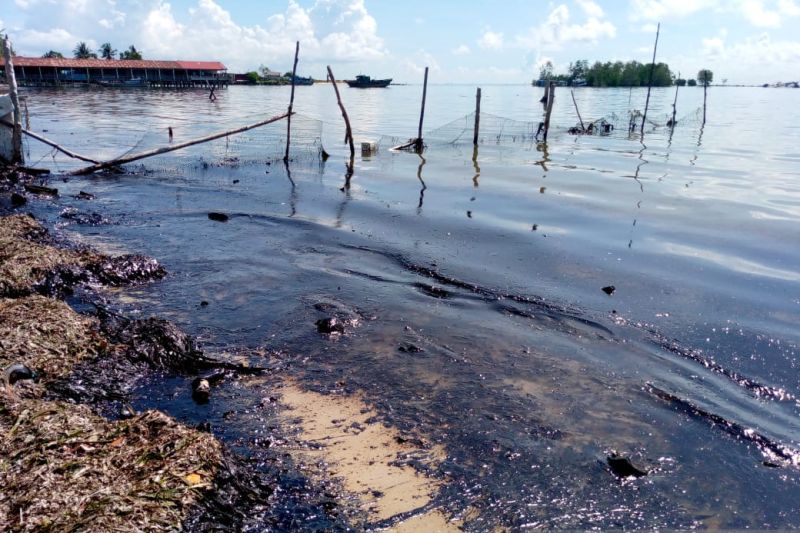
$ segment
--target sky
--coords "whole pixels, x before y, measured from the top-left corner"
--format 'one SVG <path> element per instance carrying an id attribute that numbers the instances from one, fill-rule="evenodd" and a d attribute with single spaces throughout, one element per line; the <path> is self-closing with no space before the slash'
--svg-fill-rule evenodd
<path id="1" fill-rule="evenodd" d="M 18 55 L 39 56 L 52 49 L 69 56 L 76 43 L 83 40 L 94 50 L 107 41 L 120 50 L 133 44 L 149 59 L 221 60 L 233 73 L 254 70 L 262 65 L 281 72 L 291 69 L 295 41 L 301 41 L 299 74 L 325 78 L 325 66 L 330 64 L 337 78 L 348 78 L 361 73 L 413 83 L 421 81 L 423 68 L 429 65 L 431 83 L 530 83 L 546 60 L 554 63 L 556 72 L 563 72 L 573 60 L 650 62 L 657 23 L 662 23 L 657 57 L 686 78 L 693 78 L 701 67 L 713 70 L 716 83 L 745 84 L 800 80 L 800 0 L 406 0 L 48 0 L 0 0 L 0 29 L 9 34 Z"/>

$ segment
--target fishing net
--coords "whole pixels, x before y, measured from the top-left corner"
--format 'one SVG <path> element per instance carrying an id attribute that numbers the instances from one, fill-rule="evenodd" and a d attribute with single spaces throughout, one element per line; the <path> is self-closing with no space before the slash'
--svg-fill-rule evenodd
<path id="1" fill-rule="evenodd" d="M 232 130 L 267 119 L 274 115 L 257 116 L 250 115 L 223 119 L 189 120 L 163 116 L 140 116 L 139 122 L 128 120 L 97 122 L 91 132 L 61 132 L 57 124 L 42 126 L 45 136 L 50 135 L 48 126 L 52 126 L 58 134 L 52 136 L 59 139 L 65 147 L 72 151 L 99 161 L 105 161 L 190 141 L 198 138 Z M 283 159 L 286 149 L 287 123 L 284 119 L 263 126 L 143 159 L 127 164 L 126 168 L 143 168 L 149 171 L 181 171 L 187 168 L 239 166 L 259 164 Z M 292 160 L 318 160 L 322 152 L 323 122 L 296 113 L 291 119 L 291 139 L 289 155 Z M 92 163 L 74 159 L 40 142 L 25 138 L 26 159 L 30 166 L 50 166 L 53 170 L 64 172 L 88 166 Z"/>

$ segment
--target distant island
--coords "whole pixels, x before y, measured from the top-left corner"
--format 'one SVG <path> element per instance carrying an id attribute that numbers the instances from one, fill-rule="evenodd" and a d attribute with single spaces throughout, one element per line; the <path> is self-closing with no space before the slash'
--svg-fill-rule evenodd
<path id="1" fill-rule="evenodd" d="M 552 62 L 548 61 L 540 68 L 539 77 L 533 81 L 533 85 L 543 86 L 547 81 L 552 81 L 559 85 L 572 86 L 605 87 L 632 87 L 647 86 L 650 75 L 651 65 L 641 63 L 637 61 L 596 62 L 590 66 L 588 60 L 580 60 L 570 63 L 566 73 L 555 74 Z M 657 87 L 671 86 L 675 84 L 692 86 L 698 84 L 693 78 L 687 81 L 674 75 L 666 63 L 656 63 L 652 73 L 652 86 Z"/>

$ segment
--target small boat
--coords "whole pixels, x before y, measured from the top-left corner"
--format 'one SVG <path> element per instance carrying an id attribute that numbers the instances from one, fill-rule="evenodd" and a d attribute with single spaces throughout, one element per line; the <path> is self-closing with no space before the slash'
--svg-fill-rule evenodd
<path id="1" fill-rule="evenodd" d="M 392 79 L 371 79 L 370 76 L 364 75 L 358 75 L 355 80 L 345 80 L 349 87 L 354 88 L 386 88 L 392 81 Z"/>
<path id="2" fill-rule="evenodd" d="M 146 82 L 140 78 L 134 78 L 127 80 L 123 81 L 122 85 L 126 87 L 144 87 L 146 84 Z"/>
<path id="3" fill-rule="evenodd" d="M 295 76 L 294 79 L 294 85 L 301 85 L 305 86 L 314 84 L 314 79 L 311 77 L 307 77 Z"/>

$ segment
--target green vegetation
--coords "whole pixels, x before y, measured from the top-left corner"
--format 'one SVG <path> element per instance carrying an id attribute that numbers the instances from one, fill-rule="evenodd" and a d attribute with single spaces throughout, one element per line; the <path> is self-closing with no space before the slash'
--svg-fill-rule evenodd
<path id="1" fill-rule="evenodd" d="M 130 45 L 128 49 L 120 53 L 120 60 L 142 60 L 143 58 L 141 52 L 136 49 L 134 45 Z"/>
<path id="2" fill-rule="evenodd" d="M 256 84 L 258 83 L 260 78 L 258 72 L 252 71 L 245 74 L 249 82 L 249 83 Z"/>
<path id="3" fill-rule="evenodd" d="M 697 81 L 704 86 L 708 86 L 713 80 L 713 71 L 706 69 L 701 69 L 697 75 Z"/>
<path id="4" fill-rule="evenodd" d="M 62 53 L 52 50 L 49 51 L 42 55 L 42 58 L 62 58 L 64 57 Z"/>
<path id="5" fill-rule="evenodd" d="M 694 79 L 689 79 L 687 84 L 691 87 L 697 86 L 697 81 Z"/>
<path id="6" fill-rule="evenodd" d="M 108 60 L 114 60 L 117 53 L 117 50 L 113 48 L 109 41 L 101 45 L 100 49 L 100 53 L 102 58 Z"/>
<path id="7" fill-rule="evenodd" d="M 85 42 L 78 42 L 76 46 L 73 51 L 74 58 L 79 59 L 97 59 L 97 54 L 92 51 Z"/>
<path id="8" fill-rule="evenodd" d="M 682 87 L 687 85 L 687 81 L 686 79 L 678 78 L 674 81 L 675 85 Z"/>
<path id="9" fill-rule="evenodd" d="M 596 62 L 590 66 L 588 60 L 579 60 L 570 64 L 565 74 L 553 74 L 553 64 L 549 61 L 540 68 L 540 79 L 549 79 L 569 85 L 584 84 L 593 87 L 630 87 L 647 86 L 650 75 L 651 65 L 636 61 L 620 62 Z M 656 87 L 671 86 L 675 78 L 666 63 L 657 63 L 653 70 L 652 85 Z"/>

